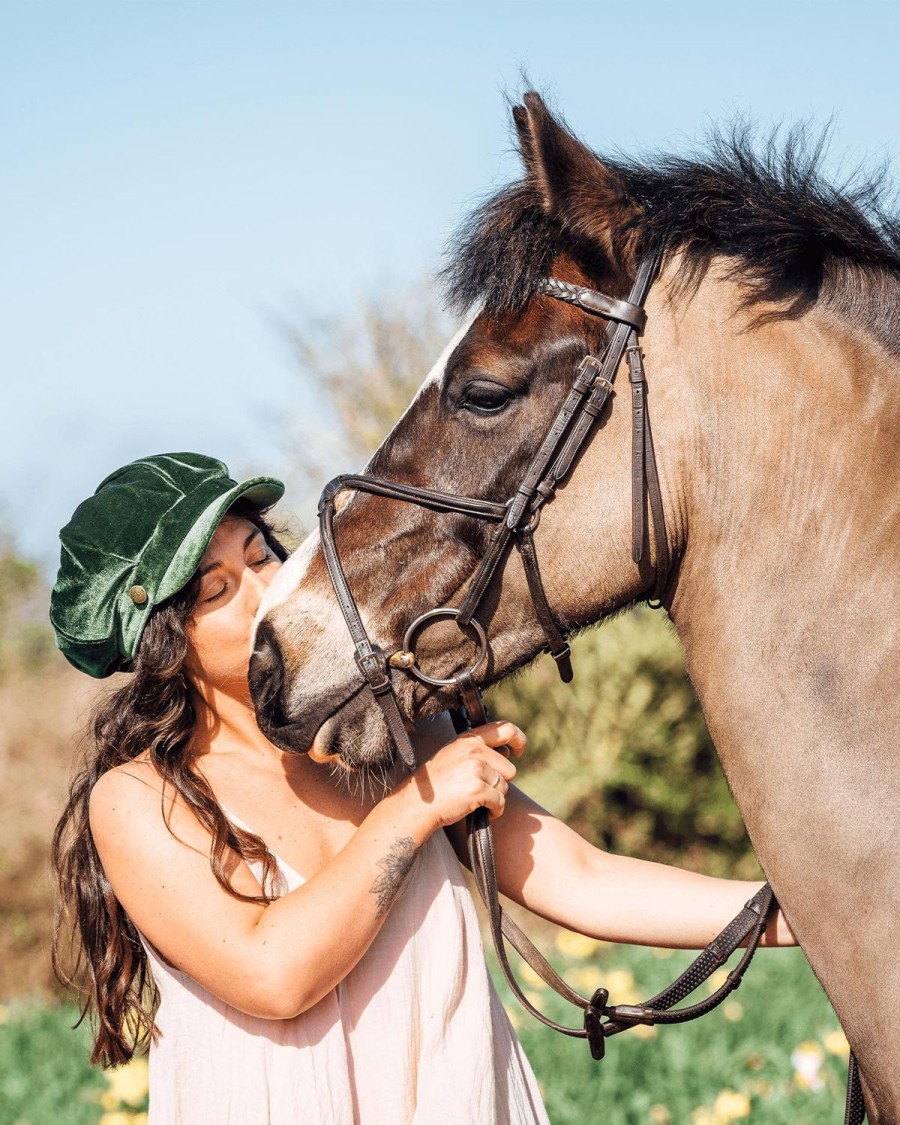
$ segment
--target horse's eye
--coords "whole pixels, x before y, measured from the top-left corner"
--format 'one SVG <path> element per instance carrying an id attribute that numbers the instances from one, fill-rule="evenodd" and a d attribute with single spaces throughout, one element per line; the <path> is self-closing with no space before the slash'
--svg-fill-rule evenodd
<path id="1" fill-rule="evenodd" d="M 507 405 L 513 396 L 509 389 L 497 383 L 486 381 L 477 381 L 467 385 L 462 395 L 461 402 L 462 407 L 480 414 L 487 414 L 499 412 Z"/>

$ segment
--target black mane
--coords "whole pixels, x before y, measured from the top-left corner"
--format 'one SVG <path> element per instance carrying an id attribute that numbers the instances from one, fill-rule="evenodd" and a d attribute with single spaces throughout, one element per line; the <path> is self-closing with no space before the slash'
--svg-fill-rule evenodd
<path id="1" fill-rule="evenodd" d="M 683 251 L 682 280 L 688 288 L 699 284 L 714 256 L 733 258 L 732 275 L 746 285 L 746 303 L 773 302 L 781 307 L 767 316 L 797 316 L 822 296 L 864 321 L 890 344 L 898 344 L 897 308 L 900 291 L 900 218 L 892 209 L 886 167 L 855 171 L 840 184 L 831 183 L 822 170 L 831 128 L 830 123 L 815 135 L 807 122 L 793 126 L 782 141 L 777 127 L 758 145 L 754 125 L 742 120 L 710 133 L 701 154 L 686 157 L 662 153 L 645 160 L 597 157 L 620 176 L 627 195 L 641 205 L 643 214 L 631 223 L 637 238 L 638 253 Z M 568 251 L 584 262 L 585 253 L 542 208 L 537 189 L 525 179 L 490 197 L 462 224 L 451 244 L 442 276 L 450 306 L 460 312 L 479 302 L 492 313 L 516 312 L 535 292 L 557 252 Z M 870 307 L 874 296 L 881 301 L 881 309 Z M 629 233 L 624 225 L 612 238 Z M 856 276 L 849 286 L 847 266 Z"/>

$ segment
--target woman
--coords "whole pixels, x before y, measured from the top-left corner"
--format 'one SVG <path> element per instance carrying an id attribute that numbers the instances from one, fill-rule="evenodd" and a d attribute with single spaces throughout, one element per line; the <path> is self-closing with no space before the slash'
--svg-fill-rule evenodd
<path id="1" fill-rule="evenodd" d="M 595 850 L 511 784 L 517 768 L 495 748 L 505 744 L 520 758 L 526 737 L 510 722 L 494 722 L 458 738 L 444 720 L 422 725 L 417 734 L 418 769 L 406 776 L 400 763 L 384 777 L 383 793 L 358 793 L 304 754 L 283 753 L 263 737 L 255 722 L 246 678 L 251 627 L 262 596 L 286 555 L 263 514 L 284 489 L 270 477 L 235 483 L 224 464 L 197 454 L 146 457 L 107 477 L 62 531 L 61 565 L 50 608 L 60 647 L 74 665 L 97 677 L 128 670 L 131 678 L 101 702 L 93 724 L 94 745 L 76 778 L 54 837 L 53 860 L 61 892 L 53 968 L 68 983 L 61 952 L 62 909 L 72 914 L 89 981 L 87 1004 L 100 1017 L 91 1062 L 114 1065 L 150 1040 L 150 1120 L 153 1125 L 318 1123 L 547 1122 L 535 1078 L 487 973 L 474 907 L 459 862 L 467 863 L 464 817 L 478 805 L 490 808 L 503 892 L 551 921 L 597 938 L 683 948 L 703 947 L 759 888 L 757 883 L 715 879 Z M 794 944 L 780 911 L 771 919 L 763 944 Z"/>

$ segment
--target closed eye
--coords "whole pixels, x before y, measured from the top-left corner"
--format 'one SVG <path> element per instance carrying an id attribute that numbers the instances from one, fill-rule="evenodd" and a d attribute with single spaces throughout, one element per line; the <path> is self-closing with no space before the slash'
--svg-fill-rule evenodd
<path id="1" fill-rule="evenodd" d="M 260 568 L 269 562 L 274 561 L 274 555 L 267 550 L 261 558 L 249 561 L 248 565 L 254 568 Z M 228 583 L 224 582 L 222 588 L 215 594 L 201 600 L 206 604 L 217 601 L 224 596 L 229 587 Z"/>

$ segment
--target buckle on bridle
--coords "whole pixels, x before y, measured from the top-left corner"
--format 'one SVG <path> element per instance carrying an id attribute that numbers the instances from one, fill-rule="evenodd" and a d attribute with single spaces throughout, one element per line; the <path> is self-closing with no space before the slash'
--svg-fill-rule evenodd
<path id="1" fill-rule="evenodd" d="M 602 1060 L 605 1054 L 605 1036 L 601 1017 L 605 1014 L 609 994 L 608 990 L 604 988 L 598 988 L 594 993 L 590 1002 L 584 1012 L 584 1026 L 592 1056 L 596 1060 Z"/>
<path id="2" fill-rule="evenodd" d="M 380 648 L 375 647 L 367 651 L 361 652 L 357 651 L 355 655 L 355 661 L 373 694 L 378 695 L 391 690 L 391 684 L 387 669 L 387 663 L 385 655 Z"/>
<path id="3" fill-rule="evenodd" d="M 587 377 L 589 387 L 593 387 L 599 383 L 605 387 L 608 394 L 613 392 L 613 386 L 611 382 L 602 376 L 603 364 L 602 360 L 588 352 L 578 364 L 578 372 Z"/>

